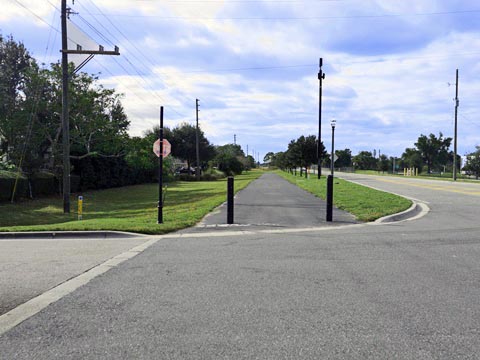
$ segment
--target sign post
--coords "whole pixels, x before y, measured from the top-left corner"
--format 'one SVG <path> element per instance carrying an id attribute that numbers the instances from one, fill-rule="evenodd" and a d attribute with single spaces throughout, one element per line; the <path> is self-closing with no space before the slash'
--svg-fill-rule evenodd
<path id="1" fill-rule="evenodd" d="M 160 108 L 160 118 L 159 139 L 154 142 L 153 147 L 153 151 L 159 159 L 159 168 L 158 172 L 159 186 L 158 211 L 157 223 L 162 225 L 163 221 L 163 166 L 163 158 L 169 155 L 171 151 L 171 145 L 168 140 L 163 138 L 163 105 Z"/>
<path id="2" fill-rule="evenodd" d="M 163 158 L 169 155 L 171 151 L 171 145 L 168 140 L 163 138 L 163 105 L 160 108 L 160 118 L 159 139 L 154 143 L 153 147 L 153 151 L 159 159 L 159 166 L 158 175 L 159 187 L 158 210 L 157 223 L 162 225 L 163 221 L 163 166 Z"/>

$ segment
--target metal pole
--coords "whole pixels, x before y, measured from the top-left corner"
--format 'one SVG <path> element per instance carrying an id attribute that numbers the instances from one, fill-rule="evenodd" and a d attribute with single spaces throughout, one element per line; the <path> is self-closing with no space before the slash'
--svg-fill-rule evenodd
<path id="1" fill-rule="evenodd" d="M 319 180 L 321 177 L 321 160 L 322 162 L 321 155 L 321 126 L 322 104 L 322 80 L 325 79 L 325 75 L 322 71 L 323 62 L 323 58 L 319 58 L 319 71 L 318 75 L 319 85 L 319 112 L 318 117 L 319 121 L 318 130 L 317 156 L 318 164 L 317 163 L 318 168 L 317 175 Z"/>
<path id="2" fill-rule="evenodd" d="M 199 104 L 199 99 L 196 99 L 196 163 L 197 161 L 196 168 L 196 172 L 195 170 L 197 180 L 200 180 L 200 161 L 199 142 L 199 124 L 198 120 Z"/>
<path id="3" fill-rule="evenodd" d="M 68 93 L 68 56 L 67 49 L 68 51 L 67 32 L 67 7 L 66 0 L 62 0 L 61 5 L 61 20 L 62 42 L 62 134 L 63 156 L 63 203 L 64 213 L 70 213 L 70 147 L 69 124 Z"/>
<path id="4" fill-rule="evenodd" d="M 458 86 L 459 78 L 458 80 L 459 72 L 457 68 L 456 70 L 456 86 L 455 107 L 455 115 L 454 136 L 454 149 L 453 170 L 453 180 L 456 181 L 457 179 L 457 119 L 459 102 L 458 95 Z"/>
<path id="5" fill-rule="evenodd" d="M 158 172 L 159 184 L 158 182 L 159 187 L 158 210 L 157 224 L 163 224 L 163 121 L 164 109 L 162 105 L 160 108 L 160 124 L 159 133 L 160 145 L 159 168 Z"/>
<path id="6" fill-rule="evenodd" d="M 326 220 L 327 222 L 331 222 L 333 217 L 332 215 L 333 211 L 333 175 L 328 175 L 327 178 L 327 203 L 326 216 Z"/>
<path id="7" fill-rule="evenodd" d="M 230 176 L 227 180 L 227 224 L 233 224 L 234 222 L 234 178 Z"/>
<path id="8" fill-rule="evenodd" d="M 334 155 L 335 157 L 334 150 L 334 135 L 335 127 L 336 126 L 332 125 L 332 141 L 331 158 L 331 174 L 333 177 L 334 173 Z"/>

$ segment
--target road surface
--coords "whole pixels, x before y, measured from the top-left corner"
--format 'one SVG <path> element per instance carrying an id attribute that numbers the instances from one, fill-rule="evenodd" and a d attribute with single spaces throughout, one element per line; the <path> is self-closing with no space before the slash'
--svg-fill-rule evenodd
<path id="1" fill-rule="evenodd" d="M 175 234 L 160 238 L 146 250 L 95 278 L 0 336 L 0 354 L 3 359 L 287 359 L 478 359 L 480 352 L 480 236 L 479 214 L 480 188 L 477 184 L 450 184 L 409 179 L 347 175 L 339 175 L 374 187 L 387 189 L 428 203 L 431 211 L 420 219 L 385 225 L 358 224 L 312 229 L 265 229 L 227 232 L 207 230 L 199 233 Z"/>

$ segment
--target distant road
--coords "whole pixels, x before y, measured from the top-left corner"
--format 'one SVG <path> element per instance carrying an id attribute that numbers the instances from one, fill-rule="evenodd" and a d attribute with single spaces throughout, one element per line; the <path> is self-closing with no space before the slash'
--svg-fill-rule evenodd
<path id="1" fill-rule="evenodd" d="M 145 251 L 91 281 L 4 334 L 0 336 L 0 358 L 9 359 L 298 359 L 478 359 L 480 352 L 480 186 L 476 184 L 446 183 L 427 180 L 344 174 L 340 177 L 427 202 L 431 211 L 421 219 L 389 224 L 356 224 L 339 227 L 277 229 L 273 232 L 262 228 L 231 232 L 218 231 L 176 234 L 163 237 Z"/>

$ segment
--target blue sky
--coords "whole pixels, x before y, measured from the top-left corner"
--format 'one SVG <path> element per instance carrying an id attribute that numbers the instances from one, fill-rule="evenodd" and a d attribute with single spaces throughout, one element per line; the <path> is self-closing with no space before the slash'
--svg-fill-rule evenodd
<path id="1" fill-rule="evenodd" d="M 263 157 L 265 153 L 285 150 L 289 141 L 299 136 L 318 133 L 318 59 L 323 57 L 325 77 L 323 91 L 322 139 L 330 150 L 330 119 L 335 118 L 337 122 L 335 144 L 338 149 L 350 148 L 354 154 L 364 150 L 381 152 L 390 156 L 400 156 L 406 147 L 412 147 L 420 134 L 440 133 L 453 138 L 454 119 L 455 69 L 460 71 L 458 151 L 461 155 L 473 151 L 480 142 L 479 100 L 480 78 L 480 5 L 474 0 L 407 0 L 403 1 L 383 0 L 214 0 L 203 1 L 185 0 L 74 0 L 67 2 L 78 14 L 71 17 L 70 37 L 86 47 L 98 43 L 110 50 L 115 43 L 120 47 L 121 57 L 95 57 L 83 70 L 90 73 L 100 73 L 100 82 L 124 94 L 123 103 L 131 122 L 130 133 L 138 136 L 158 123 L 159 105 L 165 106 L 166 125 L 172 127 L 182 122 L 195 123 L 195 98 L 200 99 L 200 124 L 209 139 L 217 145 L 233 142 L 234 134 L 242 147 Z M 0 30 L 3 35 L 12 34 L 16 40 L 22 41 L 39 61 L 47 63 L 60 60 L 60 0 L 1 0 Z"/>

